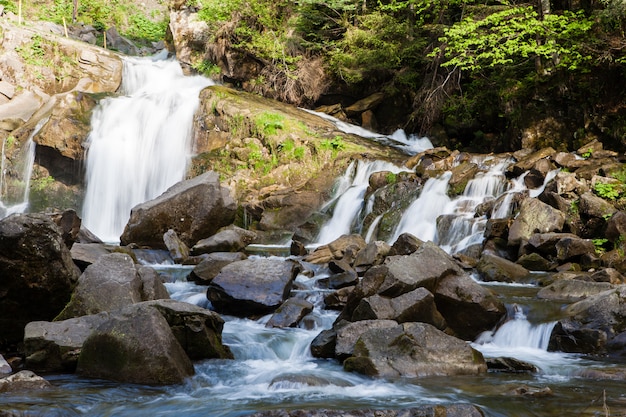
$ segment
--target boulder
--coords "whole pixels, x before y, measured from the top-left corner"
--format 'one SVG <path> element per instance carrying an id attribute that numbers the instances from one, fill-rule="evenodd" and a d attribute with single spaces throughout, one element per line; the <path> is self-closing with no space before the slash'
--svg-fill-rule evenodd
<path id="1" fill-rule="evenodd" d="M 396 255 L 409 255 L 418 250 L 424 243 L 424 242 L 411 234 L 407 233 L 402 233 L 395 241 L 392 246 L 391 254 Z"/>
<path id="2" fill-rule="evenodd" d="M 0 355 L 0 375 L 4 375 L 11 374 L 13 371 L 11 366 L 4 357 L 3 355 Z"/>
<path id="3" fill-rule="evenodd" d="M 102 256 L 111 253 L 111 249 L 109 245 L 102 243 L 76 243 L 72 246 L 71 253 L 72 258 L 78 267 L 83 271 L 90 265 L 97 261 Z"/>
<path id="4" fill-rule="evenodd" d="M 307 262 L 317 264 L 327 263 L 335 259 L 342 259 L 346 253 L 346 252 L 357 253 L 367 245 L 363 237 L 357 234 L 351 235 L 344 235 L 329 244 L 318 247 L 315 251 L 304 257 L 304 261 Z"/>
<path id="5" fill-rule="evenodd" d="M 342 360 L 352 355 L 357 341 L 363 334 L 373 329 L 390 328 L 396 327 L 398 323 L 392 320 L 364 320 L 351 323 L 338 323 L 336 327 L 336 342 L 334 356 L 340 360 Z"/>
<path id="6" fill-rule="evenodd" d="M 171 257 L 174 262 L 178 263 L 182 263 L 188 258 L 190 254 L 190 250 L 188 246 L 178 237 L 177 233 L 173 229 L 169 229 L 163 236 L 163 241 L 165 246 L 169 252 Z"/>
<path id="7" fill-rule="evenodd" d="M 524 268 L 530 271 L 549 271 L 554 269 L 557 265 L 557 264 L 548 260 L 537 253 L 532 253 L 528 254 L 524 254 L 517 259 L 516 263 L 520 265 Z"/>
<path id="8" fill-rule="evenodd" d="M 374 265 L 382 264 L 384 260 L 391 252 L 391 246 L 385 242 L 381 241 L 376 241 L 369 243 L 362 249 L 358 252 L 353 265 L 356 268 L 366 269 Z"/>
<path id="9" fill-rule="evenodd" d="M 266 324 L 266 327 L 277 328 L 296 327 L 305 316 L 313 311 L 314 305 L 308 301 L 298 298 L 292 297 L 285 301 L 274 313 Z"/>
<path id="10" fill-rule="evenodd" d="M 512 177 L 517 177 L 534 167 L 539 160 L 553 156 L 556 152 L 552 147 L 548 147 L 529 154 L 521 158 L 515 163 L 511 165 L 507 168 L 507 172 L 511 174 Z"/>
<path id="11" fill-rule="evenodd" d="M 386 319 L 393 320 L 399 323 L 410 322 L 423 322 L 431 324 L 441 330 L 445 329 L 446 325 L 445 320 L 437 309 L 434 299 L 434 295 L 425 288 L 421 287 L 410 292 L 391 299 L 377 294 L 366 298 L 361 299 L 352 316 L 352 321 L 379 319 Z"/>
<path id="12" fill-rule="evenodd" d="M 343 310 L 347 303 L 348 298 L 355 287 L 354 286 L 350 287 L 345 287 L 331 293 L 326 294 L 324 297 L 324 305 L 326 309 L 333 310 Z"/>
<path id="13" fill-rule="evenodd" d="M 479 375 L 487 372 L 487 366 L 481 353 L 472 348 L 466 342 L 444 333 L 433 326 L 425 323 L 405 323 L 393 327 L 378 329 L 371 329 L 361 335 L 355 345 L 353 356 L 344 361 L 344 369 L 351 371 L 382 378 L 445 376 L 462 375 Z"/>
<path id="14" fill-rule="evenodd" d="M 562 231 L 565 220 L 565 214 L 562 212 L 546 204 L 535 198 L 527 198 L 522 201 L 519 213 L 509 228 L 508 244 L 511 246 L 519 245 L 522 241 L 527 241 L 534 233 L 545 233 L 549 232 Z"/>
<path id="15" fill-rule="evenodd" d="M 454 260 L 453 258 L 432 242 L 426 242 L 415 252 L 410 255 L 405 255 L 391 256 L 386 259 L 384 265 L 388 269 L 384 280 L 377 291 L 381 295 L 393 297 L 409 292 L 419 287 L 424 287 L 432 292 L 439 281 L 447 276 L 454 275 L 462 275 L 463 271 Z"/>
<path id="16" fill-rule="evenodd" d="M 233 355 L 228 346 L 222 344 L 222 336 L 224 321 L 217 313 L 189 303 L 167 299 L 161 299 L 142 303 L 128 307 L 124 310 L 130 311 L 143 308 L 142 305 L 154 308 L 164 317 L 177 340 L 190 359 L 194 360 L 220 358 L 218 359 L 233 359 Z"/>
<path id="17" fill-rule="evenodd" d="M 158 276 L 152 275 L 146 270 L 140 275 L 130 255 L 119 253 L 111 253 L 100 257 L 96 262 L 86 268 L 84 273 L 80 277 L 70 301 L 56 319 L 62 320 L 105 311 L 112 311 L 128 305 L 147 300 L 151 296 L 161 296 L 165 295 L 163 291 L 158 289 Z"/>
<path id="18" fill-rule="evenodd" d="M 563 239 L 574 239 L 579 238 L 575 235 L 570 233 L 535 233 L 529 237 L 525 250 L 531 252 L 537 252 L 541 254 L 545 257 L 552 258 L 557 256 L 556 244 Z"/>
<path id="19" fill-rule="evenodd" d="M 487 253 L 483 253 L 477 266 L 477 270 L 480 276 L 483 280 L 488 282 L 495 281 L 512 283 L 513 282 L 519 282 L 528 276 L 529 272 L 527 269 L 520 265 L 495 255 Z"/>
<path id="20" fill-rule="evenodd" d="M 540 299 L 553 300 L 565 302 L 574 302 L 608 290 L 615 286 L 607 282 L 592 282 L 575 279 L 566 279 L 564 280 L 558 280 L 547 286 L 542 288 L 538 291 L 537 296 Z"/>
<path id="21" fill-rule="evenodd" d="M 187 246 L 191 246 L 201 239 L 214 234 L 219 228 L 231 224 L 234 219 L 236 209 L 236 205 L 227 188 L 221 186 L 219 182 L 219 174 L 210 171 L 189 180 L 178 183 L 166 190 L 161 196 L 136 206 L 131 211 L 130 219 L 121 237 L 121 244 L 126 245 L 131 243 L 156 248 L 164 248 L 163 234 L 172 228 Z"/>
<path id="22" fill-rule="evenodd" d="M 591 239 L 584 239 L 577 237 L 566 237 L 559 240 L 556 244 L 557 259 L 560 261 L 568 261 L 586 254 L 595 254 L 595 245 Z"/>
<path id="23" fill-rule="evenodd" d="M 234 262 L 247 259 L 247 257 L 244 253 L 238 252 L 215 252 L 204 255 L 203 259 L 191 272 L 188 277 L 188 280 L 192 280 L 201 285 L 205 285 L 218 275 L 222 268 Z"/>
<path id="24" fill-rule="evenodd" d="M 626 211 L 618 211 L 611 216 L 607 223 L 606 238 L 613 242 L 626 240 Z"/>
<path id="25" fill-rule="evenodd" d="M 78 239 L 81 227 L 82 221 L 78 216 L 75 210 L 68 209 L 62 212 L 50 213 L 51 218 L 59 228 L 61 232 L 63 240 L 67 247 L 71 249 L 73 245 Z"/>
<path id="26" fill-rule="evenodd" d="M 104 313 L 93 315 L 88 315 L 57 322 L 39 321 L 28 323 L 25 329 L 24 342 L 25 366 L 29 369 L 41 372 L 74 372 L 83 343 L 87 338 L 97 327 L 108 319 L 108 315 Z"/>
<path id="27" fill-rule="evenodd" d="M 10 215 L 0 221 L 0 336 L 0 346 L 4 343 L 15 343 L 23 340 L 24 328 L 28 322 L 39 320 L 52 320 L 64 307 L 69 300 L 80 273 L 73 261 L 59 229 L 50 217 L 40 214 Z"/>
<path id="28" fill-rule="evenodd" d="M 292 284 L 300 269 L 299 264 L 290 260 L 266 258 L 254 258 L 231 263 L 223 268 L 220 272 L 209 284 L 206 295 L 216 311 L 241 317 L 267 314 L 279 307 L 288 297 Z"/>
<path id="29" fill-rule="evenodd" d="M 602 219 L 610 217 L 618 211 L 612 204 L 590 192 L 586 192 L 580 196 L 579 205 L 579 211 L 581 215 L 587 218 L 595 218 Z"/>
<path id="30" fill-rule="evenodd" d="M 53 387 L 50 383 L 30 370 L 24 370 L 7 377 L 0 378 L 0 393 L 21 392 L 31 392 L 37 390 L 44 390 Z"/>
<path id="31" fill-rule="evenodd" d="M 614 339 L 626 330 L 626 287 L 622 286 L 617 287 L 588 297 L 569 306 L 563 311 L 567 318 L 560 320 L 551 335 L 549 349 L 570 352 L 590 354 L 605 354 L 607 350 L 607 345 L 611 345 Z M 613 344 L 620 350 L 611 353 L 622 355 L 626 353 L 622 344 Z"/>
<path id="32" fill-rule="evenodd" d="M 449 193 L 452 195 L 460 195 L 464 193 L 465 188 L 470 180 L 474 178 L 479 171 L 479 168 L 477 164 L 472 162 L 467 161 L 453 167 L 451 171 L 452 175 L 449 181 Z"/>
<path id="33" fill-rule="evenodd" d="M 191 248 L 191 253 L 194 255 L 217 252 L 237 252 L 242 250 L 256 239 L 257 235 L 254 231 L 247 230 L 236 226 L 230 226 L 221 229 L 214 235 L 199 241 Z"/>
<path id="34" fill-rule="evenodd" d="M 321 278 L 317 281 L 317 285 L 325 288 L 335 289 L 339 289 L 347 287 L 352 287 L 358 283 L 358 277 L 356 271 L 348 271 L 340 273 L 331 275 L 325 278 Z"/>
<path id="35" fill-rule="evenodd" d="M 488 289 L 481 286 L 467 275 L 452 275 L 441 280 L 434 292 L 437 308 L 456 335 L 465 340 L 474 340 L 482 331 L 492 330 L 506 315 L 506 309 L 503 303 Z"/>
<path id="36" fill-rule="evenodd" d="M 182 383 L 186 378 L 194 374 L 193 365 L 171 330 L 165 318 L 153 307 L 137 305 L 130 309 L 112 314 L 109 320 L 97 327 L 85 341 L 79 357 L 76 372 L 81 376 L 133 383 L 159 385 Z"/>

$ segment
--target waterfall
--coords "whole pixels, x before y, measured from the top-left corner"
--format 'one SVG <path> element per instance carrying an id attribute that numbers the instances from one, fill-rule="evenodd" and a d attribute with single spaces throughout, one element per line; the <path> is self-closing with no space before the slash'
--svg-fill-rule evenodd
<path id="1" fill-rule="evenodd" d="M 92 116 L 92 130 L 87 139 L 86 166 L 86 186 L 85 199 L 82 213 L 85 226 L 106 242 L 117 242 L 129 218 L 130 210 L 136 205 L 156 197 L 174 184 L 184 179 L 190 156 L 190 151 L 193 116 L 199 104 L 198 96 L 201 89 L 213 83 L 201 76 L 185 77 L 177 61 L 164 59 L 160 56 L 152 59 L 140 58 L 125 58 L 121 96 L 102 100 Z"/>
<path id="2" fill-rule="evenodd" d="M 450 200 L 447 194 L 448 184 L 452 174 L 449 171 L 436 178 L 429 178 L 424 185 L 419 197 L 407 208 L 396 228 L 390 241 L 391 245 L 402 233 L 409 233 L 422 240 L 429 241 L 436 241 L 436 220 L 439 215 L 448 213 Z"/>
<path id="3" fill-rule="evenodd" d="M 332 217 L 321 229 L 317 239 L 316 246 L 329 243 L 343 235 L 351 233 L 355 222 L 365 204 L 364 197 L 369 184 L 369 176 L 375 172 L 388 171 L 395 173 L 407 170 L 392 163 L 381 161 L 357 161 L 357 164 L 351 164 L 344 175 L 340 179 L 336 188 L 335 196 L 327 206 L 334 204 L 333 214 Z"/>
<path id="4" fill-rule="evenodd" d="M 8 138 L 3 141 L 0 159 L 0 219 L 15 213 L 25 213 L 29 206 L 30 184 L 35 158 L 36 144 L 33 138 L 47 122 L 49 118 L 44 118 L 38 122 L 26 141 L 20 154 L 21 170 L 20 179 L 23 185 L 23 189 L 21 194 L 21 198 L 12 204 L 8 200 L 8 196 L 5 161 L 6 157 L 5 152 L 6 143 Z M 4 194 L 6 201 L 1 200 Z"/>

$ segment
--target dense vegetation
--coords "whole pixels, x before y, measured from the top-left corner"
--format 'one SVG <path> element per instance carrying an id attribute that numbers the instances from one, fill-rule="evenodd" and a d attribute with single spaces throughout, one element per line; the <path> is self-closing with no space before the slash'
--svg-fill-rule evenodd
<path id="1" fill-rule="evenodd" d="M 489 149 L 514 149 L 524 145 L 521 131 L 533 126 L 553 139 L 540 139 L 533 145 L 573 149 L 593 138 L 599 138 L 615 149 L 623 149 L 626 142 L 626 108 L 621 101 L 626 88 L 624 73 L 626 57 L 626 4 L 621 0 L 537 0 L 533 2 L 499 0 L 333 0 L 322 2 L 311 0 L 186 0 L 186 5 L 210 26 L 211 43 L 253 56 L 263 64 L 263 69 L 245 82 L 249 90 L 299 105 L 312 106 L 343 100 L 345 105 L 374 92 L 383 91 L 388 99 L 376 114 L 383 129 L 391 130 L 396 127 L 445 137 L 447 146 Z M 75 19 L 104 28 L 116 25 L 122 34 L 135 39 L 155 40 L 164 36 L 167 20 L 165 16 L 145 16 L 134 2 L 118 0 L 78 0 L 50 0 L 36 11 L 38 17 L 58 21 Z M 193 64 L 197 70 L 215 76 L 221 69 L 208 55 Z M 0 0 L 6 7 L 15 8 L 13 0 Z"/>

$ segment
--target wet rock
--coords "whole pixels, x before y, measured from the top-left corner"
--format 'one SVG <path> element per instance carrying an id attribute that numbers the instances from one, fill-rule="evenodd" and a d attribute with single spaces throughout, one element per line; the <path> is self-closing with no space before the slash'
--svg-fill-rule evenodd
<path id="1" fill-rule="evenodd" d="M 527 269 L 520 265 L 495 255 L 487 253 L 483 253 L 477 266 L 477 270 L 484 281 L 517 282 L 524 279 L 529 275 L 529 271 Z"/>
<path id="2" fill-rule="evenodd" d="M 141 281 L 141 288 L 140 292 L 142 301 L 161 300 L 169 299 L 170 298 L 168 290 L 164 285 L 158 273 L 153 268 L 148 266 L 136 265 L 137 273 Z"/>
<path id="3" fill-rule="evenodd" d="M 320 246 L 313 252 L 306 256 L 305 255 L 304 261 L 316 264 L 328 263 L 332 260 L 344 258 L 344 255 L 348 252 L 356 254 L 366 246 L 366 243 L 362 236 L 357 234 L 351 235 L 344 235 L 329 244 Z"/>
<path id="4" fill-rule="evenodd" d="M 173 229 L 184 243 L 191 246 L 201 239 L 212 235 L 221 227 L 231 224 L 235 215 L 236 205 L 227 188 L 221 186 L 219 182 L 219 174 L 210 171 L 189 180 L 180 182 L 167 190 L 160 196 L 150 201 L 140 204 L 132 209 L 130 219 L 121 237 L 122 244 L 127 245 L 131 243 L 156 248 L 164 248 L 163 235 L 168 229 Z"/>
<path id="5" fill-rule="evenodd" d="M 0 393 L 43 390 L 51 388 L 51 384 L 47 381 L 33 372 L 28 370 L 24 370 L 7 377 L 0 378 Z"/>
<path id="6" fill-rule="evenodd" d="M 559 211 L 535 198 L 528 198 L 522 201 L 520 208 L 520 212 L 511 225 L 509 229 L 508 244 L 511 246 L 519 245 L 522 240 L 527 241 L 534 233 L 545 233 L 549 232 L 562 231 L 565 220 L 565 214 Z"/>
<path id="7" fill-rule="evenodd" d="M 488 289 L 483 287 L 467 275 L 453 275 L 442 279 L 434 292 L 437 308 L 446 320 L 448 327 L 452 329 L 457 336 L 465 340 L 474 340 L 481 332 L 493 329 L 506 315 L 506 309 L 503 303 Z"/>
<path id="8" fill-rule="evenodd" d="M 384 260 L 391 251 L 391 246 L 385 242 L 381 241 L 376 241 L 369 243 L 362 249 L 358 252 L 354 262 L 354 267 L 366 269 L 374 265 L 382 264 Z"/>
<path id="9" fill-rule="evenodd" d="M 75 210 L 70 209 L 62 212 L 51 213 L 50 216 L 60 229 L 63 240 L 68 248 L 71 249 L 73 245 L 78 239 L 82 222 Z"/>
<path id="10" fill-rule="evenodd" d="M 169 252 L 172 259 L 177 263 L 182 263 L 189 257 L 190 251 L 187 245 L 180 239 L 175 231 L 170 229 L 163 235 L 163 239 L 165 246 Z"/>
<path id="11" fill-rule="evenodd" d="M 192 247 L 191 252 L 194 255 L 217 252 L 235 252 L 243 250 L 248 245 L 257 237 L 257 233 L 232 225 L 221 229 L 214 235 L 205 239 L 200 240 Z"/>
<path id="12" fill-rule="evenodd" d="M 538 371 L 537 367 L 532 364 L 515 358 L 505 357 L 497 357 L 495 358 L 486 358 L 486 363 L 489 371 L 509 373 L 534 373 Z"/>
<path id="13" fill-rule="evenodd" d="M 223 268 L 220 272 L 209 284 L 207 295 L 216 311 L 241 317 L 266 314 L 273 311 L 285 301 L 291 289 L 292 284 L 300 269 L 298 264 L 290 260 L 260 258 L 258 259 L 248 259 L 231 263 Z"/>
<path id="14" fill-rule="evenodd" d="M 78 267 L 83 271 L 90 265 L 94 263 L 102 256 L 111 253 L 111 249 L 110 246 L 103 243 L 76 243 L 72 246 L 71 253 L 72 258 Z"/>
<path id="15" fill-rule="evenodd" d="M 390 328 L 396 327 L 398 323 L 392 320 L 364 320 L 351 323 L 345 323 L 336 327 L 336 342 L 334 356 L 332 356 L 342 360 L 352 355 L 353 354 L 356 342 L 363 334 L 373 329 Z"/>
<path id="16" fill-rule="evenodd" d="M 532 387 L 525 385 L 514 388 L 514 389 L 509 392 L 510 395 L 530 397 L 544 397 L 553 395 L 553 391 L 548 387 L 539 388 L 537 387 Z"/>
<path id="17" fill-rule="evenodd" d="M 518 264 L 530 271 L 549 271 L 554 269 L 557 265 L 557 264 L 546 259 L 537 253 L 531 253 L 520 256 L 516 262 Z"/>
<path id="18" fill-rule="evenodd" d="M 450 195 L 461 195 L 465 189 L 466 186 L 469 181 L 474 178 L 479 171 L 478 165 L 474 163 L 466 161 L 454 167 L 453 167 L 451 171 L 452 175 L 449 181 L 449 191 Z"/>
<path id="19" fill-rule="evenodd" d="M 22 340 L 24 328 L 28 322 L 39 320 L 52 320 L 64 307 L 69 300 L 80 273 L 71 258 L 70 251 L 66 246 L 58 226 L 47 216 L 39 214 L 25 214 L 23 215 L 13 215 L 0 220 L 0 332 L 2 339 L 1 343 L 14 343 Z"/>
<path id="20" fill-rule="evenodd" d="M 0 357 L 0 375 L 4 375 L 12 373 L 12 368 L 5 358 L 1 354 Z"/>
<path id="21" fill-rule="evenodd" d="M 625 284 L 624 276 L 620 272 L 613 268 L 604 268 L 592 274 L 590 278 L 592 281 L 599 282 L 607 282 L 616 285 Z"/>
<path id="22" fill-rule="evenodd" d="M 579 211 L 581 216 L 585 216 L 588 218 L 595 218 L 602 219 L 607 218 L 617 212 L 617 209 L 612 204 L 590 192 L 586 192 L 580 196 L 579 205 Z"/>
<path id="23" fill-rule="evenodd" d="M 531 252 L 537 252 L 546 257 L 557 257 L 557 251 L 556 247 L 558 242 L 563 239 L 576 239 L 579 237 L 570 233 L 536 233 L 531 235 L 527 243 L 525 250 Z"/>
<path id="24" fill-rule="evenodd" d="M 618 285 L 616 288 L 592 295 L 567 307 L 564 312 L 568 317 L 559 321 L 551 336 L 549 349 L 567 352 L 594 354 L 602 354 L 606 352 L 606 345 L 626 329 L 626 287 Z"/>
<path id="25" fill-rule="evenodd" d="M 306 300 L 293 297 L 285 301 L 270 318 L 265 327 L 276 328 L 296 327 L 305 316 L 313 311 L 314 305 Z"/>
<path id="26" fill-rule="evenodd" d="M 247 259 L 247 257 L 244 253 L 238 252 L 213 252 L 204 256 L 203 259 L 191 272 L 188 279 L 196 282 L 205 285 L 218 275 L 222 268 L 234 262 Z"/>
<path id="27" fill-rule="evenodd" d="M 185 302 L 167 299 L 163 299 L 146 302 L 126 308 L 125 311 L 131 311 L 141 309 L 145 306 L 156 309 L 166 320 L 173 334 L 185 352 L 191 360 L 210 359 L 216 358 L 223 359 L 233 359 L 233 355 L 228 346 L 224 345 L 222 341 L 222 336 L 224 321 L 217 313 Z"/>
<path id="28" fill-rule="evenodd" d="M 84 273 L 80 277 L 70 301 L 57 317 L 57 321 L 85 315 L 94 314 L 104 311 L 112 311 L 134 303 L 145 301 L 150 297 L 150 292 L 154 296 L 162 296 L 168 293 L 162 289 L 155 289 L 161 282 L 156 274 L 151 275 L 146 271 L 139 273 L 130 255 L 119 253 L 111 253 L 100 257 L 96 262 L 86 268 Z M 144 294 L 144 284 L 147 290 Z"/>
<path id="29" fill-rule="evenodd" d="M 553 156 L 556 152 L 552 147 L 548 147 L 529 154 L 523 157 L 513 164 L 507 168 L 507 171 L 511 176 L 516 177 L 531 169 L 539 160 Z"/>
<path id="30" fill-rule="evenodd" d="M 431 324 L 441 330 L 445 329 L 446 325 L 445 320 L 439 312 L 436 307 L 433 294 L 422 287 L 394 298 L 383 297 L 377 294 L 362 299 L 352 315 L 352 321 L 379 319 L 384 319 L 393 320 L 399 323 L 410 322 L 422 322 Z"/>
<path id="31" fill-rule="evenodd" d="M 418 250 L 424 243 L 423 241 L 412 235 L 408 233 L 403 233 L 395 241 L 392 246 L 391 255 L 409 255 Z"/>
<path id="32" fill-rule="evenodd" d="M 353 290 L 354 286 L 350 287 L 345 287 L 324 296 L 324 304 L 326 309 L 333 310 L 340 310 L 344 309 L 347 303 L 348 298 L 350 294 Z"/>
<path id="33" fill-rule="evenodd" d="M 615 287 L 613 285 L 607 282 L 590 282 L 577 279 L 570 279 L 566 280 L 558 280 L 547 286 L 539 290 L 537 297 L 541 299 L 564 301 L 567 302 L 578 301 L 585 298 L 608 290 Z"/>
<path id="34" fill-rule="evenodd" d="M 321 358 L 335 358 L 336 345 L 337 339 L 337 333 L 336 326 L 332 327 L 334 328 L 324 330 L 317 335 L 311 343 L 310 348 L 311 353 L 314 357 Z"/>
<path id="35" fill-rule="evenodd" d="M 86 339 L 79 357 L 76 372 L 81 376 L 133 383 L 160 385 L 181 383 L 186 378 L 194 374 L 193 365 L 174 335 L 164 317 L 152 307 L 143 306 L 117 313 L 99 327 Z"/>
<path id="36" fill-rule="evenodd" d="M 565 261 L 574 259 L 588 253 L 595 253 L 595 245 L 591 239 L 584 239 L 576 237 L 566 237 L 559 240 L 556 244 L 557 259 L 560 261 Z"/>
<path id="37" fill-rule="evenodd" d="M 248 415 L 245 417 L 410 417 L 481 417 L 484 415 L 480 408 L 470 404 L 430 405 L 417 408 L 413 408 L 389 410 L 379 409 L 373 410 L 369 409 L 353 410 L 330 410 L 326 409 L 318 410 L 280 410 L 264 411 Z"/>
<path id="38" fill-rule="evenodd" d="M 344 369 L 350 371 L 383 378 L 440 376 L 463 375 L 478 375 L 487 371 L 487 366 L 481 353 L 470 347 L 466 342 L 444 333 L 431 325 L 423 323 L 405 323 L 394 327 L 379 329 L 371 329 L 361 335 L 355 345 L 353 355 L 344 361 Z"/>
<path id="39" fill-rule="evenodd" d="M 417 251 L 410 255 L 401 255 L 388 257 L 383 265 L 387 267 L 387 272 L 384 281 L 378 289 L 378 294 L 392 297 L 397 296 L 411 291 L 419 287 L 424 287 L 432 292 L 440 280 L 447 276 L 454 275 L 462 275 L 463 271 L 450 256 L 432 242 L 425 242 Z"/>
<path id="40" fill-rule="evenodd" d="M 338 274 L 334 274 L 328 277 L 319 279 L 317 283 L 325 288 L 335 289 L 339 289 L 347 287 L 353 287 L 358 281 L 358 277 L 355 271 L 347 271 Z"/>
<path id="41" fill-rule="evenodd" d="M 24 353 L 26 357 L 25 365 L 29 369 L 41 372 L 71 372 L 75 370 L 79 355 L 85 340 L 97 327 L 108 319 L 108 315 L 104 313 L 89 315 L 56 322 L 40 321 L 31 322 L 25 327 L 24 346 Z"/>

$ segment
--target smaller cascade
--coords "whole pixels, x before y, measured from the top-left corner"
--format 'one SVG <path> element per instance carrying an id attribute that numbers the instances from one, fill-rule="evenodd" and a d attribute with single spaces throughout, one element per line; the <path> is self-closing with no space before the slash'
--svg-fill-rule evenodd
<path id="1" fill-rule="evenodd" d="M 452 174 L 449 171 L 436 178 L 431 178 L 427 180 L 420 195 L 407 209 L 403 215 L 395 230 L 392 238 L 388 243 L 393 244 L 402 233 L 409 233 L 422 240 L 436 242 L 437 233 L 436 220 L 438 216 L 449 213 L 449 207 L 451 200 L 447 194 L 448 184 Z"/>
<path id="2" fill-rule="evenodd" d="M 38 122 L 26 141 L 21 152 L 20 159 L 21 175 L 18 177 L 23 189 L 21 193 L 14 193 L 13 202 L 11 199 L 6 174 L 5 160 L 6 160 L 5 150 L 7 139 L 2 142 L 2 153 L 0 157 L 0 219 L 16 213 L 23 213 L 27 211 L 29 205 L 30 187 L 31 178 L 35 159 L 36 144 L 33 137 L 38 133 L 48 120 L 48 118 L 44 118 Z"/>
<path id="3" fill-rule="evenodd" d="M 332 218 L 322 227 L 318 236 L 315 246 L 323 245 L 329 243 L 343 235 L 352 233 L 355 222 L 366 203 L 364 197 L 369 184 L 369 176 L 375 172 L 386 171 L 397 173 L 407 170 L 392 163 L 381 161 L 359 161 L 355 164 L 351 164 L 344 175 L 339 180 L 336 189 L 335 196 L 326 207 L 334 205 Z"/>

